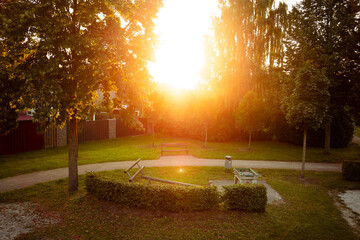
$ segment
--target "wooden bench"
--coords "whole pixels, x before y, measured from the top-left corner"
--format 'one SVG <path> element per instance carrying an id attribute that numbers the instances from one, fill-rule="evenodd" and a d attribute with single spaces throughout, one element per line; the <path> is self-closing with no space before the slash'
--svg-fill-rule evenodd
<path id="1" fill-rule="evenodd" d="M 161 146 L 161 154 L 162 156 L 164 152 L 181 152 L 185 151 L 187 155 L 189 150 L 187 143 L 162 143 Z M 179 149 L 172 149 L 174 148 L 181 148 Z M 166 149 L 168 148 L 173 148 L 171 149 Z"/>

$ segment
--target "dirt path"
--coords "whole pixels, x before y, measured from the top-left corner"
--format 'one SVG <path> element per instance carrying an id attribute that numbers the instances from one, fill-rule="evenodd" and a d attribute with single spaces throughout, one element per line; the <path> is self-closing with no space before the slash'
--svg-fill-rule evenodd
<path id="1" fill-rule="evenodd" d="M 15 239 L 18 235 L 32 231 L 36 228 L 55 223 L 59 222 L 59 219 L 52 217 L 44 217 L 39 210 L 37 205 L 33 203 L 27 202 L 21 202 L 17 203 L 0 203 L 0 239 L 5 240 L 10 240 Z"/>

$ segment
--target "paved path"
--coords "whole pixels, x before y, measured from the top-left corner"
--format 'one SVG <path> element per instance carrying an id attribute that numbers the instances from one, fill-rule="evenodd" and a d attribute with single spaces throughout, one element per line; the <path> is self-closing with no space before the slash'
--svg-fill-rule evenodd
<path id="1" fill-rule="evenodd" d="M 30 186 L 40 183 L 42 183 L 68 177 L 68 168 L 59 168 L 61 169 L 56 169 L 38 172 L 0 179 L 0 192 L 5 192 Z M 141 161 L 141 165 L 148 167 L 184 166 L 224 166 L 224 159 L 200 159 L 187 155 L 180 156 L 164 156 L 157 160 L 145 160 Z M 301 170 L 301 162 L 284 162 L 274 161 L 232 160 L 232 167 L 244 167 L 276 169 L 290 169 Z M 81 165 L 78 168 L 79 174 L 84 174 L 91 171 L 97 172 L 102 171 L 120 169 L 125 169 L 133 163 L 133 161 L 123 161 L 119 162 L 112 162 L 95 164 Z M 322 171 L 337 172 L 341 172 L 341 164 L 325 163 L 306 163 L 306 170 Z"/>

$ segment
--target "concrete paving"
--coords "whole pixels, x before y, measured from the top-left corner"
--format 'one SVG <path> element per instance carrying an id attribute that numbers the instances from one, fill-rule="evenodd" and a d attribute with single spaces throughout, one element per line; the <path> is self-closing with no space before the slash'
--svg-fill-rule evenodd
<path id="1" fill-rule="evenodd" d="M 56 169 L 38 172 L 0 179 L 0 192 L 5 192 L 22 188 L 38 184 L 68 177 L 68 168 L 59 168 L 61 169 Z M 163 156 L 156 160 L 145 160 L 141 161 L 141 165 L 148 167 L 186 166 L 224 166 L 226 160 L 222 159 L 201 159 L 188 155 L 181 155 L 179 156 Z M 249 167 L 257 169 L 265 168 L 270 169 L 286 169 L 301 170 L 301 162 L 291 162 L 269 161 L 241 160 L 232 160 L 232 167 Z M 133 161 L 123 161 L 119 162 L 111 162 L 94 164 L 82 165 L 78 166 L 78 171 L 80 175 L 92 171 L 96 172 L 120 169 L 125 169 L 133 163 Z M 308 170 L 334 172 L 341 172 L 341 164 L 327 163 L 306 163 L 305 169 Z"/>

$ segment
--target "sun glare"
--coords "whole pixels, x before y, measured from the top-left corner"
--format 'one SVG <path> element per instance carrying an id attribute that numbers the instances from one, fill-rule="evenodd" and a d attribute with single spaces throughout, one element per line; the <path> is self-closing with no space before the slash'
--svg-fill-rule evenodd
<path id="1" fill-rule="evenodd" d="M 155 52 L 155 61 L 148 65 L 150 72 L 156 82 L 162 83 L 175 88 L 181 88 L 194 89 L 201 78 L 201 72 L 204 62 L 204 50 L 203 46 L 205 33 L 210 35 L 211 17 L 217 13 L 218 0 L 165 0 L 163 8 L 159 12 L 155 30 L 159 37 L 159 42 L 158 47 Z"/>

